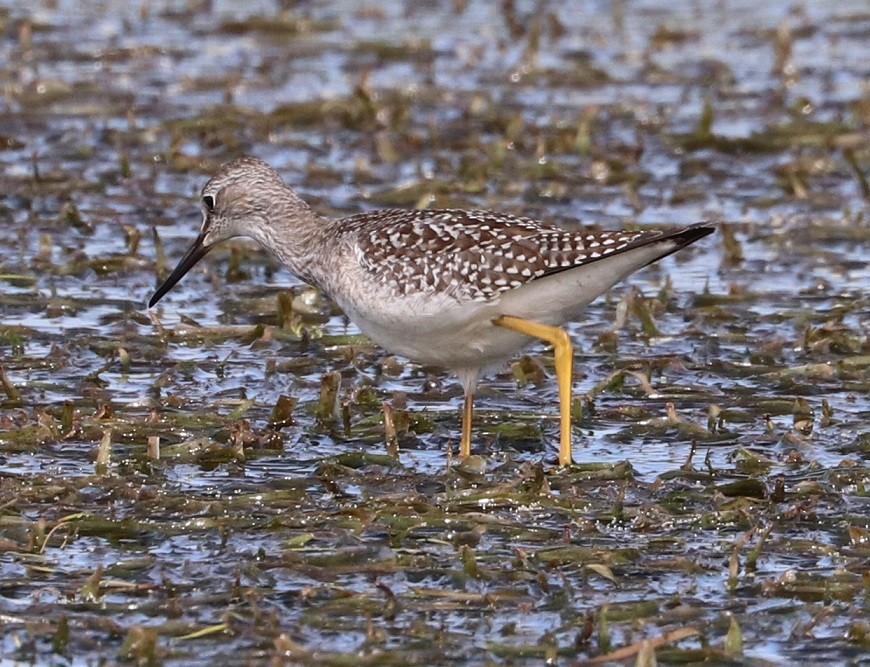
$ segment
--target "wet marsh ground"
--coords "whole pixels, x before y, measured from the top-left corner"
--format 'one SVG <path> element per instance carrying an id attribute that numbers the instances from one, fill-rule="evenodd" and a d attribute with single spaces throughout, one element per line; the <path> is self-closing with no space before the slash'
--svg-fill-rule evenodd
<path id="1" fill-rule="evenodd" d="M 440 663 L 563 664 L 692 664 L 866 664 L 868 652 L 870 396 L 869 15 L 863 2 L 816 3 L 698 2 L 667 11 L 654 2 L 579 3 L 532 2 L 344 3 L 198 2 L 128 3 L 55 0 L 0 8 L 0 215 L 6 241 L 0 245 L 0 658 L 1 664 L 436 664 Z M 557 409 L 551 351 L 540 346 L 483 384 L 477 403 L 475 457 L 457 465 L 461 387 L 439 369 L 415 366 L 373 347 L 336 309 L 249 243 L 217 249 L 151 313 L 144 303 L 199 229 L 198 191 L 220 163 L 243 153 L 267 159 L 318 211 L 335 216 L 388 206 L 495 208 L 571 225 L 663 227 L 708 219 L 722 223 L 719 233 L 620 284 L 570 329 L 576 342 L 575 468 L 556 469 Z"/>

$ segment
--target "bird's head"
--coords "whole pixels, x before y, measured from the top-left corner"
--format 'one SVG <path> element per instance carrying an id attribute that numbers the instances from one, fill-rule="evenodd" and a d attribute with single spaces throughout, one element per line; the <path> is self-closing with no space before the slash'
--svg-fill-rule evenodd
<path id="1" fill-rule="evenodd" d="M 170 289 L 214 247 L 221 242 L 239 236 L 251 237 L 268 247 L 274 234 L 272 227 L 276 206 L 307 207 L 286 187 L 278 173 L 266 163 L 256 158 L 244 157 L 225 164 L 219 171 L 203 188 L 200 201 L 203 212 L 203 220 L 199 235 L 171 273 L 157 289 L 149 302 L 149 307 L 153 307 Z"/>

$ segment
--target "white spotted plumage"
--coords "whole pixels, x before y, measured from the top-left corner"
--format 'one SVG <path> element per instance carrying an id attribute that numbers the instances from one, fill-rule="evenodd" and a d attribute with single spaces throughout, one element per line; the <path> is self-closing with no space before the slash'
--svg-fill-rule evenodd
<path id="1" fill-rule="evenodd" d="M 478 210 L 447 210 L 376 211 L 338 220 L 339 235 L 351 239 L 357 259 L 380 282 L 400 295 L 437 292 L 447 294 L 459 300 L 490 301 L 502 294 L 543 276 L 618 252 L 644 236 L 654 237 L 660 233 L 645 231 L 619 232 L 604 231 L 585 235 L 542 224 L 529 218 Z"/>

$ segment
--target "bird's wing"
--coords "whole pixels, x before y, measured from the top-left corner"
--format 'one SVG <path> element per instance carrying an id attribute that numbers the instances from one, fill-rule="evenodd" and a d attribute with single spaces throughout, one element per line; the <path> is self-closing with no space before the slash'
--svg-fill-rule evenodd
<path id="1" fill-rule="evenodd" d="M 405 211 L 397 210 L 363 214 L 346 219 L 345 232 L 353 235 L 358 259 L 365 268 L 402 295 L 424 291 L 444 292 L 462 300 L 490 301 L 511 290 L 543 277 L 607 257 L 663 236 L 663 232 L 649 231 L 576 233 L 544 225 L 532 219 L 486 211 L 444 210 Z"/>

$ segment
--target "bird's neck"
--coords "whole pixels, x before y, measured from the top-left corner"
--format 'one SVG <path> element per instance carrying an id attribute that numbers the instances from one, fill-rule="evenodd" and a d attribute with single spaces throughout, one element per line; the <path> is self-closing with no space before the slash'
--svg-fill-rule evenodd
<path id="1" fill-rule="evenodd" d="M 291 191 L 287 189 L 264 214 L 266 219 L 252 230 L 252 236 L 295 275 L 300 279 L 316 286 L 320 286 L 323 279 L 316 268 L 320 265 L 316 258 L 324 252 L 323 247 L 327 239 L 331 237 L 332 221 L 317 214 L 301 199 Z"/>

